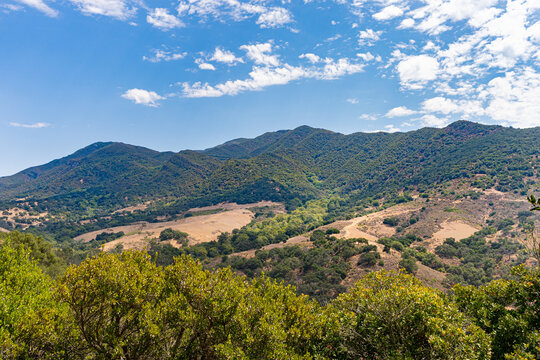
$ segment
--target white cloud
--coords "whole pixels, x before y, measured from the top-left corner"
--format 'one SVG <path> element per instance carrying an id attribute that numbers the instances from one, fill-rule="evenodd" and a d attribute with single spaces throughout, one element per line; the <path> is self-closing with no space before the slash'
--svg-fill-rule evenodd
<path id="1" fill-rule="evenodd" d="M 152 51 L 155 53 L 151 56 L 143 56 L 143 61 L 148 61 L 153 63 L 157 63 L 163 61 L 173 61 L 182 59 L 188 54 L 185 52 L 181 52 L 181 53 L 162 50 L 157 49 Z"/>
<path id="2" fill-rule="evenodd" d="M 5 9 L 4 12 L 19 11 L 23 9 L 23 7 L 19 5 L 13 4 L 0 4 L 0 8 Z"/>
<path id="3" fill-rule="evenodd" d="M 247 91 L 257 91 L 269 86 L 276 85 L 283 85 L 295 80 L 306 78 L 310 78 L 326 80 L 331 80 L 346 75 L 362 71 L 363 65 L 352 63 L 346 58 L 342 58 L 337 60 L 329 59 L 325 59 L 325 63 L 322 67 L 306 68 L 299 66 L 292 66 L 288 64 L 284 64 L 278 67 L 262 66 L 254 66 L 249 74 L 249 78 L 241 80 L 232 80 L 215 85 L 197 82 L 193 84 L 185 83 L 181 83 L 183 90 L 183 96 L 191 98 L 206 97 L 218 97 L 226 95 L 235 95 Z"/>
<path id="4" fill-rule="evenodd" d="M 30 124 L 26 124 L 15 122 L 10 122 L 10 126 L 16 127 L 29 128 L 44 128 L 50 126 L 50 124 L 49 123 L 39 122 Z"/>
<path id="5" fill-rule="evenodd" d="M 440 118 L 436 116 L 431 114 L 428 114 L 423 116 L 418 120 L 420 120 L 422 125 L 424 126 L 433 127 L 438 127 L 438 128 L 446 126 L 449 122 L 449 119 L 445 118 Z"/>
<path id="6" fill-rule="evenodd" d="M 53 9 L 47 5 L 44 1 L 40 0 L 17 0 L 18 2 L 33 8 L 41 12 L 50 17 L 57 17 L 59 13 L 58 12 L 57 10 Z M 8 8 L 13 11 L 15 10 L 14 5 L 10 7 L 8 7 Z"/>
<path id="7" fill-rule="evenodd" d="M 252 45 L 243 45 L 239 48 L 244 51 L 245 49 L 247 57 L 255 62 L 255 64 L 270 66 L 278 66 L 280 63 L 277 55 L 273 55 L 267 54 L 272 51 L 272 44 L 269 42 L 265 43 L 260 43 Z"/>
<path id="8" fill-rule="evenodd" d="M 407 19 L 403 19 L 398 27 L 398 29 L 404 29 L 411 28 L 413 27 L 415 23 L 414 19 L 410 18 L 405 18 Z"/>
<path id="9" fill-rule="evenodd" d="M 423 110 L 427 112 L 438 112 L 446 115 L 452 113 L 459 112 L 460 108 L 455 102 L 449 99 L 442 97 L 435 97 L 430 99 L 423 101 L 422 106 Z"/>
<path id="10" fill-rule="evenodd" d="M 449 21 L 454 21 L 469 20 L 471 24 L 477 24 L 479 21 L 477 17 L 485 17 L 485 10 L 497 3 L 497 0 L 477 0 L 473 1 L 467 0 L 423 0 L 427 5 L 411 11 L 414 18 L 423 20 L 415 27 L 421 31 L 436 35 L 452 28 L 445 23 Z"/>
<path id="11" fill-rule="evenodd" d="M 322 79 L 328 80 L 356 73 L 363 71 L 364 64 L 351 63 L 348 58 L 342 58 L 335 61 L 336 60 L 327 59 L 325 64 L 323 68 L 316 77 Z"/>
<path id="12" fill-rule="evenodd" d="M 527 31 L 532 41 L 533 41 L 538 44 L 540 44 L 540 21 L 537 21 L 536 23 L 528 28 Z"/>
<path id="13" fill-rule="evenodd" d="M 136 8 L 129 6 L 127 2 L 123 0 L 69 0 L 78 7 L 80 11 L 87 15 L 100 15 L 113 17 L 121 20 L 125 20 L 133 16 L 136 12 Z"/>
<path id="14" fill-rule="evenodd" d="M 486 89 L 480 93 L 480 98 L 486 100 L 488 104 L 486 110 L 486 114 L 495 120 L 503 123 L 518 127 L 527 127 L 540 126 L 540 74 L 531 68 L 527 68 L 521 72 L 508 72 L 502 77 L 496 77 L 488 83 Z"/>
<path id="15" fill-rule="evenodd" d="M 212 65 L 213 64 L 203 62 L 199 62 L 201 63 L 198 63 L 198 67 L 202 70 L 211 70 L 213 71 L 217 69 Z"/>
<path id="16" fill-rule="evenodd" d="M 359 119 L 362 120 L 374 121 L 378 119 L 377 118 L 374 114 L 363 114 L 359 116 Z"/>
<path id="17" fill-rule="evenodd" d="M 225 50 L 220 49 L 222 48 L 217 47 L 216 48 L 212 57 L 210 60 L 228 64 L 233 64 L 237 62 L 243 63 L 244 62 L 242 58 L 239 58 L 235 56 L 232 52 Z"/>
<path id="18" fill-rule="evenodd" d="M 390 118 L 397 117 L 401 117 L 413 115 L 417 113 L 417 111 L 411 110 L 404 106 L 400 106 L 392 109 L 388 111 L 385 115 L 385 116 Z"/>
<path id="19" fill-rule="evenodd" d="M 436 79 L 439 71 L 439 64 L 436 58 L 425 55 L 418 55 L 416 56 L 410 56 L 401 61 L 400 62 L 397 67 L 402 85 L 403 85 L 412 89 L 422 88 L 425 82 Z"/>
<path id="20" fill-rule="evenodd" d="M 367 29 L 359 32 L 359 44 L 362 45 L 368 45 L 370 46 L 380 39 L 380 35 L 382 34 L 382 31 L 375 31 L 372 29 Z"/>
<path id="21" fill-rule="evenodd" d="M 389 5 L 381 10 L 381 11 L 373 15 L 373 16 L 376 20 L 383 21 L 395 18 L 403 15 L 404 11 L 400 8 L 394 5 Z"/>
<path id="22" fill-rule="evenodd" d="M 123 94 L 121 96 L 126 99 L 130 100 L 138 104 L 155 107 L 158 106 L 158 101 L 166 98 L 161 96 L 153 91 L 149 91 L 142 89 L 133 88 L 128 90 Z"/>
<path id="23" fill-rule="evenodd" d="M 293 21 L 291 13 L 287 9 L 276 7 L 262 13 L 257 20 L 256 23 L 260 25 L 261 28 L 273 28 L 280 27 L 284 25 Z"/>
<path id="24" fill-rule="evenodd" d="M 365 53 L 357 53 L 356 56 L 362 59 L 366 62 L 368 62 L 374 60 L 378 61 L 378 62 L 382 61 L 382 59 L 380 55 L 375 56 L 369 52 Z"/>
<path id="25" fill-rule="evenodd" d="M 344 36 L 341 34 L 337 34 L 333 36 L 326 39 L 326 42 L 333 42 L 337 40 L 338 40 Z"/>
<path id="26" fill-rule="evenodd" d="M 395 125 L 389 124 L 391 125 L 385 125 L 385 130 L 383 131 L 390 133 L 400 132 L 402 131 L 401 129 L 394 126 Z"/>
<path id="27" fill-rule="evenodd" d="M 319 56 L 318 56 L 312 53 L 307 53 L 299 55 L 299 58 L 304 59 L 304 58 L 308 60 L 312 63 L 316 63 L 322 60 L 321 59 Z"/>
<path id="28" fill-rule="evenodd" d="M 189 0 L 180 2 L 177 8 L 179 16 L 184 16 L 188 17 L 199 16 L 203 21 L 210 16 L 219 21 L 225 22 L 229 20 L 238 21 L 243 21 L 247 19 L 258 15 L 256 22 L 261 28 L 273 28 L 280 27 L 293 21 L 292 15 L 287 9 L 280 7 L 268 7 L 264 6 L 262 1 L 243 2 L 238 0 Z"/>
<path id="29" fill-rule="evenodd" d="M 175 28 L 182 27 L 184 26 L 183 22 L 173 15 L 169 14 L 167 9 L 163 8 L 156 8 L 150 12 L 147 16 L 147 22 L 151 24 L 155 27 L 159 28 L 163 30 L 169 30 Z"/>
<path id="30" fill-rule="evenodd" d="M 248 79 L 230 81 L 212 86 L 208 84 L 197 83 L 190 85 L 186 83 L 182 84 L 184 97 L 196 98 L 201 97 L 218 97 L 226 95 L 236 95 L 245 91 L 256 91 L 268 86 L 290 83 L 289 82 L 306 76 L 306 70 L 300 67 L 294 67 L 287 64 L 282 67 L 277 68 L 261 67 L 254 67 L 250 74 Z"/>
<path id="31" fill-rule="evenodd" d="M 351 104 L 358 104 L 359 102 L 359 100 L 355 98 L 350 98 L 345 100 Z"/>

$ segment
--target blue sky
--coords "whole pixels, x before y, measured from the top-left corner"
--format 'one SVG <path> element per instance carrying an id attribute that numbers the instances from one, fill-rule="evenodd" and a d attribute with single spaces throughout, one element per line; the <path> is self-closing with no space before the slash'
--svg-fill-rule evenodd
<path id="1" fill-rule="evenodd" d="M 409 131 L 425 126 L 440 127 L 459 119 L 518 127 L 540 126 L 540 0 L 499 1 L 495 0 L 334 0 L 288 1 L 252 0 L 191 0 L 169 1 L 121 0 L 2 0 L 0 7 L 0 127 L 1 177 L 61 157 L 95 141 L 120 141 L 160 150 L 203 149 L 237 137 L 253 137 L 268 131 L 293 128 L 305 124 L 346 133 L 361 131 Z"/>

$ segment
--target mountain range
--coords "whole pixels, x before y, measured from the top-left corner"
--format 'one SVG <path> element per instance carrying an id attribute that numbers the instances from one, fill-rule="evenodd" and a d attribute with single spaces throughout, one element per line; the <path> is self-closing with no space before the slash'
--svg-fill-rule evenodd
<path id="1" fill-rule="evenodd" d="M 369 196 L 382 192 L 401 191 L 414 188 L 419 191 L 435 184 L 458 178 L 477 179 L 477 186 L 494 186 L 503 191 L 526 191 L 528 179 L 533 179 L 538 167 L 540 128 L 520 129 L 483 125 L 466 121 L 459 121 L 442 128 L 426 128 L 404 133 L 354 133 L 349 135 L 303 126 L 294 129 L 266 133 L 253 139 L 239 138 L 202 151 L 159 152 L 142 147 L 115 142 L 97 142 L 66 157 L 24 170 L 12 176 L 0 178 L 0 200 L 6 205 L 22 199 L 36 203 L 44 210 L 54 207 L 80 212 L 89 208 L 106 211 L 126 205 L 154 199 L 184 199 L 188 203 L 214 203 L 222 201 L 245 202 L 263 200 L 288 201 L 296 198 L 303 200 L 329 193 Z"/>

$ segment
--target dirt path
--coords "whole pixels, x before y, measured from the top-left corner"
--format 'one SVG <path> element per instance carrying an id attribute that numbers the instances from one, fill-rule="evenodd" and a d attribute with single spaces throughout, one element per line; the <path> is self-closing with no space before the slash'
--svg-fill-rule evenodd
<path id="1" fill-rule="evenodd" d="M 363 231 L 359 229 L 359 223 L 365 220 L 365 216 L 352 219 L 349 224 L 344 227 L 343 228 L 340 233 L 340 237 L 347 239 L 350 238 L 364 238 L 370 241 L 376 241 L 377 237 L 373 235 Z"/>
<path id="2" fill-rule="evenodd" d="M 349 220 L 342 229 L 340 235 L 343 238 L 364 238 L 370 241 L 374 241 L 383 236 L 391 236 L 395 234 L 395 229 L 382 223 L 385 217 L 397 216 L 419 210 L 419 207 L 401 206 L 398 205 L 381 211 L 369 214 Z"/>

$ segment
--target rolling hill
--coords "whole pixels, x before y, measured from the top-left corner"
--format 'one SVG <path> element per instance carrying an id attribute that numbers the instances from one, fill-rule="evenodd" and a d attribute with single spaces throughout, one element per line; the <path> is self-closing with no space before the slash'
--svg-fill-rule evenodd
<path id="1" fill-rule="evenodd" d="M 104 213 L 126 206 L 150 200 L 165 199 L 182 202 L 186 206 L 207 205 L 223 201 L 252 202 L 267 200 L 290 202 L 295 199 L 302 201 L 335 193 L 358 198 L 413 189 L 421 192 L 433 185 L 460 178 L 477 178 L 475 185 L 482 188 L 495 187 L 499 190 L 525 192 L 537 174 L 538 166 L 540 127 L 523 130 L 458 121 L 442 129 L 425 128 L 405 133 L 355 133 L 346 135 L 306 126 L 264 134 L 254 139 L 237 139 L 209 149 L 199 151 L 159 152 L 136 146 L 113 142 L 92 144 L 68 156 L 37 167 L 30 168 L 12 176 L 0 178 L 0 200 L 5 208 L 23 202 L 37 211 L 69 211 L 75 214 Z"/>

